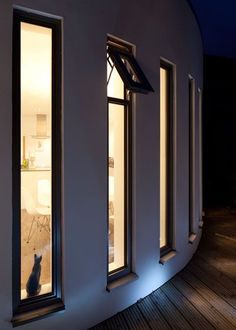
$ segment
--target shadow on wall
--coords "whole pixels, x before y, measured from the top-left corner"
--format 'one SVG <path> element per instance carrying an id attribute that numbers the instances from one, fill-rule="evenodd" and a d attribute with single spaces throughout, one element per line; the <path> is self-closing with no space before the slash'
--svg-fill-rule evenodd
<path id="1" fill-rule="evenodd" d="M 235 92 L 236 86 L 235 82 L 236 70 L 236 60 L 225 58 L 209 56 L 205 56 L 204 61 L 204 85 L 203 108 L 203 180 L 204 208 L 219 207 L 228 207 L 236 209 L 236 115 L 236 101 Z"/>

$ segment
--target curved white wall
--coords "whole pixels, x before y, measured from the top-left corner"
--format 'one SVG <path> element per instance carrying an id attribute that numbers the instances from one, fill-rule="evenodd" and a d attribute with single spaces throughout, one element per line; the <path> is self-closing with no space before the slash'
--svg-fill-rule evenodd
<path id="1" fill-rule="evenodd" d="M 1 203 L 0 234 L 0 329 L 11 329 L 12 305 L 11 277 L 12 247 L 12 191 L 11 187 L 12 175 L 11 151 L 12 131 L 11 117 L 12 111 L 11 91 L 12 81 L 12 15 L 13 5 L 19 5 L 43 12 L 63 17 L 64 23 L 63 69 L 64 73 L 63 84 L 64 93 L 63 100 L 63 147 L 64 151 L 63 168 L 64 187 L 63 250 L 64 298 L 66 307 L 65 311 L 44 319 L 22 326 L 21 329 L 59 330 L 68 329 L 72 330 L 85 329 L 125 308 L 161 285 L 182 268 L 189 260 L 197 247 L 200 237 L 198 226 L 200 215 L 199 209 L 198 186 L 196 195 L 195 228 L 199 234 L 192 245 L 188 242 L 188 74 L 196 78 L 196 87 L 202 88 L 202 45 L 199 30 L 193 15 L 185 0 L 98 0 L 26 0 L 18 1 L 5 0 L 0 2 L 0 40 L 1 44 L 0 61 L 0 156 L 0 199 Z M 133 270 L 140 276 L 138 280 L 106 293 L 106 121 L 106 33 L 119 37 L 136 45 L 136 56 L 156 92 L 145 95 L 137 95 L 134 122 L 133 257 Z M 176 200 L 175 245 L 178 254 L 163 266 L 159 262 L 159 93 L 159 72 L 160 56 L 176 64 L 176 115 L 176 155 L 177 159 L 176 176 Z M 196 161 L 196 183 L 199 171 L 197 154 Z M 196 97 L 196 110 L 198 106 Z"/>

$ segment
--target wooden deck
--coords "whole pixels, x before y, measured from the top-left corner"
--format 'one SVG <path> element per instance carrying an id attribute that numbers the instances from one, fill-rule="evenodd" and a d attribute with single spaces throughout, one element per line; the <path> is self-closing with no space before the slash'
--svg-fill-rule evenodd
<path id="1" fill-rule="evenodd" d="M 92 328 L 93 330 L 122 329 L 158 329 L 162 330 L 169 329 L 236 329 L 236 215 L 224 212 L 222 214 L 218 212 L 213 215 L 206 216 L 202 239 L 197 252 L 187 267 L 166 283 L 161 287 L 151 294 L 122 312 Z"/>

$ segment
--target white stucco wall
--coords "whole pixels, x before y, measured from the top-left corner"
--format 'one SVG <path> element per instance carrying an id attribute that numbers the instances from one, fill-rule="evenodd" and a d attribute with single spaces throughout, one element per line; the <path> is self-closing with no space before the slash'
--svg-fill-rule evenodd
<path id="1" fill-rule="evenodd" d="M 188 242 L 188 76 L 190 73 L 196 80 L 196 87 L 202 88 L 202 45 L 199 30 L 193 15 L 185 0 L 50 0 L 23 0 L 19 1 L 1 0 L 0 5 L 0 126 L 0 197 L 1 205 L 0 228 L 0 330 L 11 330 L 12 304 L 12 163 L 11 159 L 12 127 L 12 22 L 13 4 L 63 17 L 63 91 L 63 169 L 63 206 L 64 210 L 63 223 L 63 283 L 65 311 L 25 325 L 20 329 L 61 330 L 65 329 L 72 330 L 85 329 L 122 310 L 161 285 L 182 268 L 192 256 L 199 242 L 200 233 L 192 246 Z M 147 95 L 137 95 L 134 116 L 134 132 L 133 238 L 133 270 L 139 276 L 138 280 L 110 292 L 106 292 L 106 225 L 106 97 L 106 33 L 119 37 L 136 45 L 136 55 L 155 92 Z M 159 72 L 160 56 L 176 64 L 176 155 L 177 159 L 176 176 L 176 201 L 175 244 L 178 255 L 163 266 L 159 264 L 159 92 Z M 199 211 L 198 186 L 196 201 L 196 228 L 198 231 Z M 196 163 L 196 182 L 198 182 L 198 160 L 197 156 Z"/>

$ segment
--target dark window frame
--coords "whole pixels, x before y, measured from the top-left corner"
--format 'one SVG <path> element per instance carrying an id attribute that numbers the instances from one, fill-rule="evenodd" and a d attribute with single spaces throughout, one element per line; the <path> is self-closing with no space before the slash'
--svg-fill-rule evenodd
<path id="1" fill-rule="evenodd" d="M 167 137 L 167 181 L 167 186 L 166 188 L 167 194 L 166 198 L 167 202 L 167 211 L 166 218 L 167 223 L 166 238 L 167 244 L 160 248 L 160 257 L 162 257 L 172 251 L 173 251 L 173 243 L 174 231 L 173 233 L 174 225 L 174 217 L 173 213 L 174 205 L 173 206 L 174 198 L 174 145 L 175 147 L 174 138 L 174 69 L 173 65 L 166 61 L 161 58 L 160 64 L 160 68 L 164 69 L 167 73 L 168 80 L 167 87 L 167 92 L 168 96 L 167 98 L 168 102 L 167 106 L 168 110 L 168 114 Z"/>
<path id="2" fill-rule="evenodd" d="M 107 97 L 107 155 L 109 155 L 109 104 L 115 104 L 120 105 L 124 107 L 125 114 L 124 119 L 124 132 L 125 142 L 124 151 L 125 171 L 124 184 L 125 188 L 124 195 L 124 205 L 125 233 L 125 263 L 124 267 L 119 268 L 109 272 L 109 211 L 107 207 L 107 274 L 107 282 L 110 283 L 123 277 L 130 274 L 132 271 L 131 261 L 132 259 L 132 181 L 133 183 L 132 176 L 132 131 L 133 131 L 132 124 L 132 93 L 127 89 L 124 80 L 124 99 L 117 98 L 113 97 Z M 124 43 L 117 41 L 112 38 L 108 37 L 107 46 L 112 42 L 116 42 L 120 47 L 127 47 L 128 51 L 132 52 L 132 48 Z M 107 156 L 107 206 L 109 201 L 109 180 L 108 182 L 109 174 L 109 160 Z"/>
<path id="3" fill-rule="evenodd" d="M 12 257 L 13 261 L 12 268 L 12 284 L 13 314 L 12 323 L 14 327 L 43 317 L 47 314 L 65 309 L 62 299 L 62 286 L 61 233 L 61 20 L 47 16 L 40 15 L 26 10 L 14 9 L 13 14 L 13 77 L 12 75 L 13 89 L 13 138 L 12 151 L 13 167 L 12 171 L 13 177 L 12 187 L 13 191 L 12 199 L 13 203 L 13 244 Z M 21 117 L 20 56 L 20 44 L 21 22 L 24 22 L 50 28 L 52 31 L 52 129 L 52 227 L 52 292 L 47 294 L 21 300 L 20 295 L 21 244 L 20 229 L 21 224 L 20 221 L 21 217 L 20 213 L 21 205 L 21 168 L 20 159 L 21 141 L 20 137 L 21 131 L 20 125 L 21 121 Z"/>
<path id="4" fill-rule="evenodd" d="M 202 197 L 202 188 L 203 184 L 202 179 L 202 89 L 200 88 L 198 88 L 198 125 L 199 125 L 198 129 L 199 139 L 198 138 L 199 146 L 199 150 L 198 148 L 199 156 L 199 213 L 199 223 L 201 223 L 202 219 L 203 204 Z"/>
<path id="5" fill-rule="evenodd" d="M 154 92 L 154 91 L 137 61 L 132 53 L 132 52 L 126 50 L 125 47 L 114 46 L 114 44 L 109 44 L 107 49 L 108 53 L 112 60 L 117 70 L 127 89 L 133 92 L 138 93 L 142 93 L 146 94 L 149 92 Z M 133 69 L 139 81 L 133 81 L 132 76 L 127 69 L 125 64 L 122 60 L 123 57 Z"/>
<path id="6" fill-rule="evenodd" d="M 189 224 L 188 222 L 189 227 L 188 231 L 189 233 L 189 237 L 193 234 L 195 234 L 194 227 L 195 197 L 195 88 L 195 79 L 191 76 L 189 74 L 188 83 L 188 110 L 189 118 L 188 116 L 189 122 L 189 131 L 188 129 L 189 141 Z"/>

